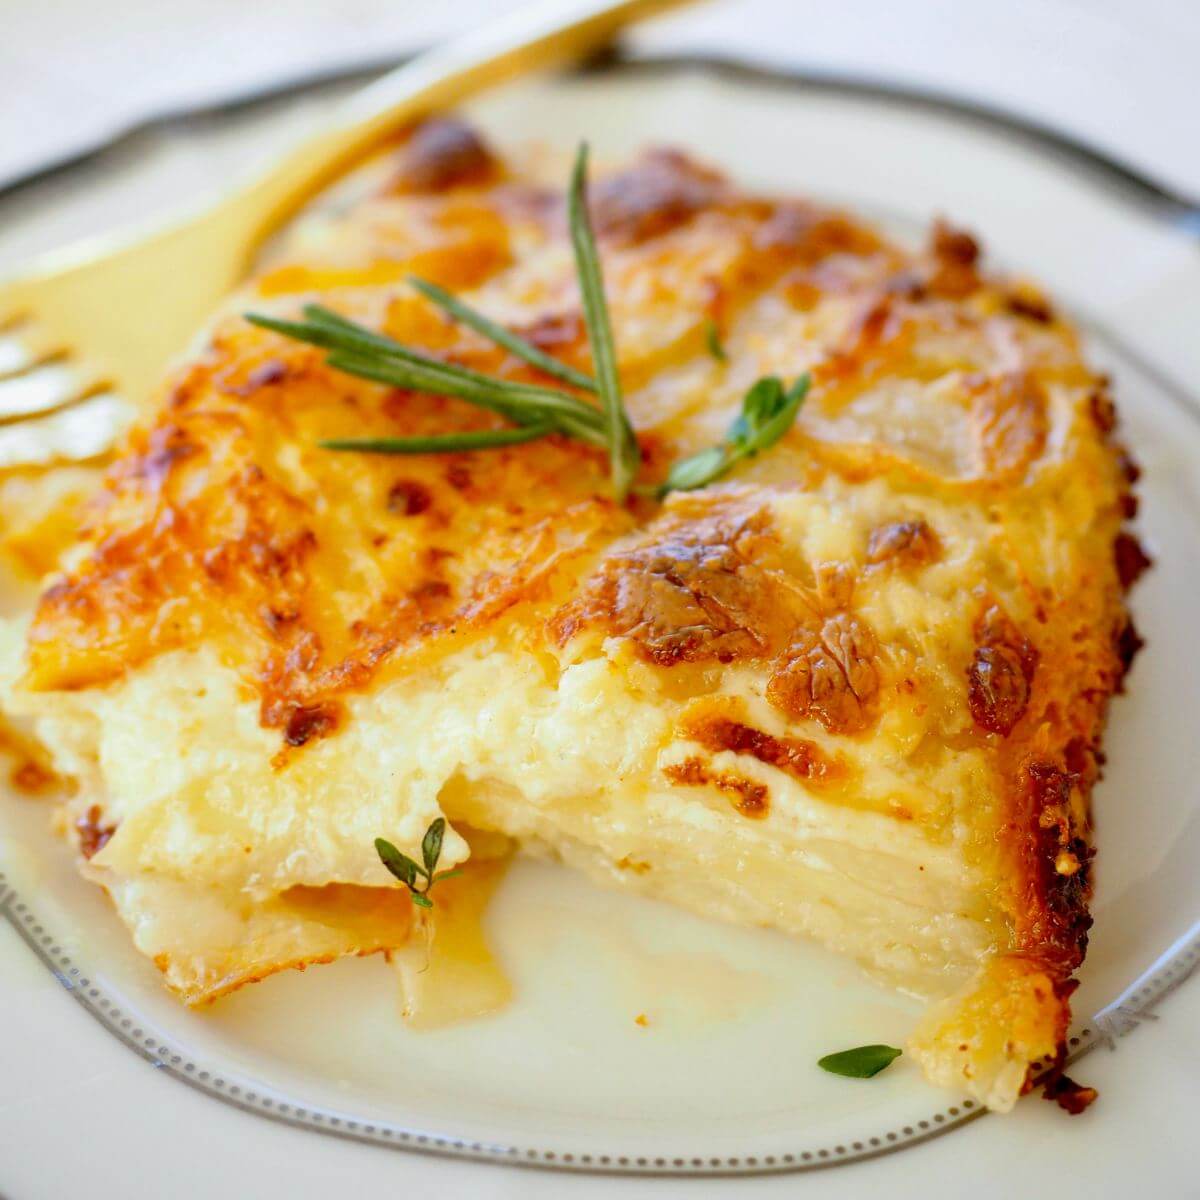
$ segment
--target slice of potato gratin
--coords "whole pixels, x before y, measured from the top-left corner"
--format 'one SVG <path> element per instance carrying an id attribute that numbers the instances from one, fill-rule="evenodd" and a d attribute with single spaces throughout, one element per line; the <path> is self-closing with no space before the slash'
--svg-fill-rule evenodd
<path id="1" fill-rule="evenodd" d="M 417 128 L 389 157 L 365 198 L 310 219 L 217 322 L 113 463 L 81 537 L 26 622 L 8 628 L 8 709 L 31 727 L 73 789 L 62 822 L 145 952 L 185 1002 L 200 1003 L 284 967 L 401 946 L 413 913 L 372 846 L 381 835 L 413 855 L 432 820 L 447 817 L 443 867 L 469 856 L 464 830 L 497 833 L 619 885 L 719 918 L 812 937 L 934 1004 L 909 1044 L 930 1079 L 1007 1110 L 1026 1085 L 1031 1062 L 1061 1054 L 1090 919 L 1090 805 L 1105 709 L 1138 643 L 1121 596 L 1145 560 L 1121 524 L 1135 504 L 1105 382 L 1083 363 L 1075 335 L 1031 286 L 981 277 L 975 241 L 939 223 L 923 251 L 903 250 L 848 216 L 801 201 L 748 195 L 677 152 L 655 151 L 595 179 L 590 193 L 626 399 L 643 455 L 641 483 L 661 481 L 673 461 L 718 442 L 756 378 L 812 372 L 811 394 L 781 442 L 700 491 L 614 503 L 605 451 L 559 436 L 482 452 L 397 457 L 329 452 L 319 440 L 499 429 L 504 421 L 459 400 L 384 387 L 331 369 L 320 351 L 246 323 L 244 309 L 290 318 L 314 301 L 447 361 L 530 383 L 547 377 L 445 315 L 406 281 L 414 273 L 442 285 L 565 363 L 592 370 L 556 163 L 534 153 L 504 164 L 467 127 L 442 119 Z"/>

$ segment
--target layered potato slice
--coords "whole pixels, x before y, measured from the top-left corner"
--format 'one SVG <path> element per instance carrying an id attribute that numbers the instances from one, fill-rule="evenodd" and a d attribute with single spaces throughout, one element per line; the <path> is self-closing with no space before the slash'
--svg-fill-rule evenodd
<path id="1" fill-rule="evenodd" d="M 442 866 L 468 858 L 464 828 L 503 834 L 597 877 L 716 917 L 818 938 L 898 986 L 939 1001 L 911 1044 L 930 1077 L 1005 1110 L 1025 1086 L 1031 1062 L 1062 1052 L 1074 975 L 1085 950 L 1092 855 L 1088 804 L 1105 710 L 1137 644 L 1121 595 L 1145 561 L 1121 525 L 1132 509 L 1130 467 L 1115 443 L 1108 386 L 1083 363 L 1074 332 L 1031 286 L 982 276 L 974 240 L 939 224 L 922 250 L 903 249 L 846 215 L 793 199 L 753 196 L 675 151 L 653 151 L 596 179 L 591 196 L 627 401 L 651 484 L 679 457 L 718 442 L 756 378 L 812 372 L 813 388 L 795 426 L 776 447 L 698 492 L 614 504 L 603 452 L 557 437 L 485 452 L 403 458 L 327 452 L 319 440 L 497 428 L 499 419 L 456 400 L 382 387 L 330 370 L 319 352 L 247 324 L 246 308 L 290 317 L 315 300 L 426 352 L 503 377 L 544 382 L 538 372 L 445 317 L 405 282 L 411 273 L 436 281 L 576 368 L 591 369 L 558 178 L 538 153 L 502 161 L 468 128 L 444 119 L 421 126 L 395 152 L 367 198 L 309 223 L 218 319 L 110 470 L 69 567 L 50 582 L 9 662 L 9 710 L 25 715 L 78 790 L 66 814 L 93 876 L 184 999 L 198 1002 L 281 966 L 401 945 L 409 929 L 372 842 L 381 835 L 413 854 L 434 817 L 449 819 Z M 200 936 L 189 913 L 212 911 Z"/>
<path id="2" fill-rule="evenodd" d="M 281 970 L 329 962 L 341 957 L 393 951 L 410 940 L 413 906 L 399 890 L 331 884 L 321 888 L 298 886 L 262 901 L 217 887 L 197 886 L 148 872 L 125 875 L 105 870 L 96 876 L 107 889 L 137 948 L 155 961 L 170 988 L 191 1005 L 206 1003 Z"/>

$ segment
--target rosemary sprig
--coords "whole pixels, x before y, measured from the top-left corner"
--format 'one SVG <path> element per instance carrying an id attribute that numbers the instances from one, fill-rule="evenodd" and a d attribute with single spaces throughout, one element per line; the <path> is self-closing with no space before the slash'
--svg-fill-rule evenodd
<path id="1" fill-rule="evenodd" d="M 422 852 L 423 866 L 397 849 L 392 843 L 382 838 L 376 838 L 374 844 L 379 857 L 388 871 L 408 888 L 413 904 L 430 910 L 434 904 L 427 895 L 435 883 L 462 874 L 457 870 L 438 872 L 436 868 L 441 853 L 446 824 L 445 819 L 439 817 L 428 827 L 422 842 Z"/>
<path id="2" fill-rule="evenodd" d="M 660 495 L 672 490 L 693 490 L 714 481 L 727 473 L 736 462 L 770 448 L 783 437 L 794 421 L 811 385 L 811 376 L 806 372 L 785 389 L 779 377 L 769 376 L 759 379 L 745 394 L 740 416 L 733 422 L 721 443 L 673 464 L 665 481 L 658 490 Z"/>
<path id="3" fill-rule="evenodd" d="M 306 306 L 302 323 L 248 313 L 247 320 L 259 326 L 328 351 L 327 363 L 337 370 L 391 386 L 456 397 L 505 417 L 524 430 L 448 435 L 435 439 L 337 439 L 322 444 L 325 448 L 383 453 L 443 452 L 509 445 L 557 432 L 609 450 L 614 494 L 623 502 L 640 462 L 637 441 L 623 405 L 615 351 L 596 245 L 586 207 L 587 146 L 580 146 L 568 198 L 569 218 L 585 320 L 598 378 L 594 379 L 551 357 L 428 281 L 413 279 L 415 288 L 454 317 L 560 381 L 600 396 L 600 409 L 561 389 L 500 379 L 425 355 L 317 305 Z"/>
<path id="4" fill-rule="evenodd" d="M 498 378 L 424 354 L 316 304 L 304 307 L 302 322 L 246 313 L 249 322 L 327 351 L 328 366 L 346 373 L 393 387 L 458 398 L 507 419 L 514 428 L 408 437 L 336 438 L 319 443 L 329 450 L 392 454 L 445 453 L 510 446 L 558 433 L 608 450 L 613 493 L 620 502 L 629 494 L 641 460 L 637 440 L 624 406 L 599 254 L 587 209 L 587 145 L 579 147 L 568 192 L 568 217 L 585 323 L 595 369 L 595 378 L 559 361 L 430 281 L 411 277 L 412 286 L 443 311 L 565 385 L 597 396 L 600 406 L 562 388 Z M 695 490 L 721 477 L 740 460 L 772 447 L 792 425 L 810 385 L 807 373 L 786 388 L 776 376 L 761 378 L 745 395 L 741 414 L 719 444 L 674 464 L 661 487 L 637 489 L 639 493 L 662 497 L 671 490 Z M 709 353 L 722 362 L 727 357 L 715 324 L 710 321 L 705 332 Z"/>
<path id="5" fill-rule="evenodd" d="M 304 308 L 304 321 L 298 322 L 247 313 L 247 320 L 256 325 L 329 351 L 328 365 L 353 375 L 396 387 L 453 396 L 503 416 L 520 425 L 547 425 L 545 432 L 561 432 L 599 446 L 607 446 L 602 415 L 591 405 L 561 390 L 496 378 L 418 353 L 400 343 L 346 319 L 316 304 Z"/>
<path id="6" fill-rule="evenodd" d="M 568 216 L 585 320 L 595 369 L 598 392 L 605 415 L 613 488 L 618 502 L 624 502 L 637 471 L 640 456 L 636 439 L 624 408 L 617 366 L 617 359 L 605 294 L 599 256 L 586 204 L 587 146 L 584 142 L 578 150 L 568 195 Z"/>

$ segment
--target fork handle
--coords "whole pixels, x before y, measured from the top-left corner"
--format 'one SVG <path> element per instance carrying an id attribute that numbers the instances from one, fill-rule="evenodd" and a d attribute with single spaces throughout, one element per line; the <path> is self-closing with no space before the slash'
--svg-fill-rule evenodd
<path id="1" fill-rule="evenodd" d="M 359 162 L 405 125 L 435 110 L 457 104 L 474 93 L 522 73 L 578 59 L 605 44 L 622 27 L 691 0 L 539 0 L 431 51 L 392 71 L 348 101 L 332 125 L 290 153 L 269 172 L 232 196 L 226 203 L 243 209 L 250 226 L 246 231 L 247 265 L 259 246 L 318 191 Z"/>

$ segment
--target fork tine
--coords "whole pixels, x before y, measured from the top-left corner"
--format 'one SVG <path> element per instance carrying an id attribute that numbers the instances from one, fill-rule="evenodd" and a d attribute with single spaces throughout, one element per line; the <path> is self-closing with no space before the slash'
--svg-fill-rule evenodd
<path id="1" fill-rule="evenodd" d="M 18 337 L 5 335 L 0 327 L 0 379 L 22 372 L 35 364 L 30 347 Z"/>
<path id="2" fill-rule="evenodd" d="M 0 425 L 0 470 L 28 467 L 41 467 L 63 462 L 85 462 L 107 454 L 136 417 L 136 407 L 129 401 L 110 392 L 103 392 L 89 397 L 70 407 L 62 408 L 36 418 Z"/>
<path id="3" fill-rule="evenodd" d="M 45 335 L 40 336 L 25 334 L 19 326 L 11 333 L 0 329 L 0 382 L 25 373 L 38 366 L 67 357 L 67 347 Z"/>
<path id="4" fill-rule="evenodd" d="M 34 364 L 22 372 L 0 381 L 0 425 L 50 413 L 78 402 L 99 391 L 103 381 L 66 362 L 50 362 L 40 365 Z"/>

